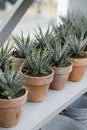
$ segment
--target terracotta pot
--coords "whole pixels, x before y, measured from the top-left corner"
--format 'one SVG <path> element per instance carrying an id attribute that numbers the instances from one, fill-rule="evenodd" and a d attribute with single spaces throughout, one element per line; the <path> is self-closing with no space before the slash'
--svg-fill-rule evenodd
<path id="1" fill-rule="evenodd" d="M 53 79 L 54 72 L 52 69 L 52 73 L 50 75 L 42 77 L 37 77 L 26 75 L 25 76 L 22 72 L 21 75 L 23 79 L 24 86 L 26 86 L 28 90 L 28 99 L 27 100 L 31 102 L 39 102 L 43 101 L 48 90 L 49 86 Z"/>
<path id="2" fill-rule="evenodd" d="M 54 71 L 54 77 L 53 81 L 50 85 L 50 89 L 56 90 L 60 90 L 64 88 L 65 84 L 68 79 L 69 75 L 72 70 L 72 63 L 70 63 L 70 66 L 60 68 L 56 67 L 53 67 Z"/>
<path id="3" fill-rule="evenodd" d="M 9 128 L 14 126 L 17 125 L 18 122 L 21 115 L 22 107 L 22 105 L 26 102 L 27 98 L 27 93 L 29 92 L 25 89 L 24 89 L 20 91 L 19 95 L 20 97 L 13 99 L 10 100 L 6 99 L 0 99 L 0 127 Z"/>
<path id="4" fill-rule="evenodd" d="M 87 52 L 87 45 L 84 49 L 85 52 Z"/>
<path id="5" fill-rule="evenodd" d="M 15 73 L 24 62 L 26 63 L 27 60 L 22 58 L 20 58 L 12 57 L 12 59 L 14 63 L 14 71 Z"/>
<path id="6" fill-rule="evenodd" d="M 69 58 L 72 62 L 73 63 L 73 67 L 72 72 L 71 72 L 68 80 L 70 81 L 77 82 L 81 80 L 84 74 L 85 70 L 87 66 L 87 58 L 81 58 L 83 59 L 77 58 Z"/>

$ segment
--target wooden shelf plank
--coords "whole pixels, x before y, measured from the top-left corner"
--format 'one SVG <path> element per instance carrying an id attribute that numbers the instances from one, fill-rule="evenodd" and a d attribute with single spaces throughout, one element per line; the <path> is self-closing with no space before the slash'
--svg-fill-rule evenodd
<path id="1" fill-rule="evenodd" d="M 49 121 L 58 114 L 65 108 L 68 106 L 77 99 L 83 94 L 86 92 L 87 92 L 87 70 L 86 72 L 82 80 L 83 81 L 78 82 L 74 83 L 76 82 L 67 82 L 67 83 L 64 89 L 59 91 L 57 91 L 49 90 L 44 101 L 41 103 L 32 103 L 28 102 L 24 105 L 22 115 L 20 120 L 17 126 L 12 128 L 10 128 L 7 130 L 37 130 L 47 123 Z M 0 130 L 6 130 L 8 129 L 6 128 L 0 128 Z"/>

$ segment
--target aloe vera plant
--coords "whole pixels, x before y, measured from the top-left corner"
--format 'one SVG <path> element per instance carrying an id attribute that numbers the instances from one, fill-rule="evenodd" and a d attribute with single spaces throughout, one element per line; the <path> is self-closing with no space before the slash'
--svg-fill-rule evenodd
<path id="1" fill-rule="evenodd" d="M 63 25 L 68 25 L 68 27 L 71 27 L 76 20 L 76 18 L 77 16 L 73 13 L 68 12 L 67 16 L 63 17 L 65 16 L 60 16 L 61 21 Z"/>
<path id="2" fill-rule="evenodd" d="M 63 45 L 65 41 L 65 37 L 67 37 L 67 34 L 68 36 L 72 29 L 72 33 L 74 29 L 75 31 L 75 26 L 76 16 L 74 14 L 70 14 L 68 11 L 68 15 L 66 17 L 62 16 L 60 16 L 60 17 L 62 24 L 61 23 L 57 24 L 56 25 L 52 24 L 53 29 L 52 29 L 54 33 L 55 36 L 56 34 L 56 38 L 57 37 L 61 37 L 62 43 Z M 60 35 L 61 36 L 59 36 L 59 35 Z"/>
<path id="3" fill-rule="evenodd" d="M 14 69 L 12 68 L 14 68 L 14 64 L 10 65 L 9 61 L 7 59 L 6 62 L 4 72 L 3 72 L 0 67 L 0 98 L 4 98 L 9 99 L 17 98 L 18 94 L 17 96 L 18 92 L 22 89 L 22 82 L 20 78 L 20 72 L 22 68 L 22 65 L 16 73 L 14 73 Z"/>
<path id="4" fill-rule="evenodd" d="M 33 47 L 32 46 L 30 43 L 30 37 L 28 34 L 26 39 L 23 34 L 22 32 L 20 37 L 16 36 L 18 37 L 15 37 L 13 36 L 14 41 L 16 45 L 15 47 L 14 45 L 15 51 L 13 52 L 13 56 L 17 57 L 18 58 L 26 58 L 26 52 Z"/>
<path id="5" fill-rule="evenodd" d="M 1 68 L 4 72 L 4 68 L 6 63 L 6 59 L 9 59 L 10 62 L 11 50 L 12 50 L 12 46 L 9 45 L 9 40 L 7 44 L 4 48 L 4 46 L 1 47 L 0 52 L 0 70 Z"/>
<path id="6" fill-rule="evenodd" d="M 84 37 L 87 37 L 87 18 L 84 16 L 79 16 L 81 17 L 77 17 L 77 18 L 74 25 L 75 25 L 76 31 L 76 33 L 79 39 L 81 36 L 82 32 L 84 32 Z"/>
<path id="7" fill-rule="evenodd" d="M 38 48 L 33 47 L 32 51 L 28 51 L 27 58 L 27 60 L 29 64 L 23 69 L 24 71 L 25 72 L 31 75 L 36 76 L 42 76 L 49 75 L 49 73 L 51 73 L 50 63 L 52 56 L 53 55 L 51 51 L 49 51 L 47 47 L 42 51 L 41 49 L 36 49 Z"/>
<path id="8" fill-rule="evenodd" d="M 66 35 L 68 31 L 69 33 L 69 29 L 70 31 L 72 27 L 72 31 L 75 31 L 73 32 L 77 34 L 76 35 L 80 38 L 81 37 L 81 33 L 84 32 L 85 33 L 84 37 L 86 37 L 87 35 L 87 18 L 86 17 L 82 15 L 82 16 L 75 15 L 69 12 L 68 11 L 68 15 L 65 17 L 61 16 L 60 18 L 62 22 L 62 27 L 64 27 L 65 28 L 66 26 Z M 61 27 L 61 24 L 60 25 Z"/>
<path id="9" fill-rule="evenodd" d="M 65 40 L 62 34 L 62 37 L 61 35 L 62 31 L 61 34 L 59 29 L 56 34 L 55 32 L 54 35 L 55 33 L 54 40 L 54 44 L 50 46 L 49 45 L 49 50 L 53 53 L 52 62 L 52 64 L 56 66 L 57 67 L 63 67 L 67 65 L 68 65 L 69 61 L 68 63 L 68 60 L 67 60 L 70 55 L 69 51 L 70 53 L 70 45 L 67 41 L 66 43 Z"/>
<path id="10" fill-rule="evenodd" d="M 34 37 L 35 36 L 37 43 L 37 48 L 41 48 L 42 50 L 46 48 L 48 44 L 53 44 L 53 31 L 50 26 L 50 24 L 45 32 L 43 31 L 42 30 L 40 26 L 38 26 L 38 28 L 39 32 L 38 33 L 35 29 Z"/>
<path id="11" fill-rule="evenodd" d="M 66 42 L 70 44 L 71 46 L 71 51 L 73 56 L 78 56 L 76 57 L 81 56 L 79 57 L 84 56 L 86 55 L 83 50 L 84 50 L 84 49 L 87 45 L 87 37 L 84 37 L 85 34 L 84 31 L 81 33 L 81 35 L 80 39 L 77 35 L 77 34 L 74 33 L 68 36 L 68 38 L 66 38 Z"/>

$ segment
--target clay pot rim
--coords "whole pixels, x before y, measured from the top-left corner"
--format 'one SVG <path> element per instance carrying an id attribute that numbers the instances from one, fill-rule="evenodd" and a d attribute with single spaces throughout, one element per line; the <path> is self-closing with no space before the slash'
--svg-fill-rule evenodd
<path id="1" fill-rule="evenodd" d="M 40 76 L 42 77 L 38 76 L 40 77 L 36 76 L 38 77 L 34 76 L 26 75 L 22 72 L 21 73 L 24 77 L 34 79 L 32 78 L 37 79 L 44 79 L 50 77 L 54 75 L 54 71 L 51 67 L 52 73 L 46 76 Z"/>
<path id="2" fill-rule="evenodd" d="M 81 58 L 69 57 L 69 59 L 80 60 L 78 61 L 82 60 L 80 61 L 85 60 L 87 59 L 87 57 Z"/>
<path id="3" fill-rule="evenodd" d="M 21 59 L 25 60 L 27 58 L 21 58 L 20 56 L 20 58 L 13 56 L 13 53 L 17 51 L 15 51 L 13 49 L 11 57 L 16 58 L 14 59 L 19 59 L 23 60 Z"/>
<path id="4" fill-rule="evenodd" d="M 73 62 L 69 60 L 68 60 L 70 64 L 71 65 L 69 65 L 65 67 L 59 67 L 53 66 L 54 69 L 65 69 L 71 66 L 73 66 Z"/>
<path id="5" fill-rule="evenodd" d="M 13 56 L 10 57 L 15 59 L 19 60 L 17 59 L 24 60 L 28 60 L 25 58 L 20 58 Z"/>
<path id="6" fill-rule="evenodd" d="M 80 58 L 82 59 L 78 58 L 69 58 L 69 61 L 70 59 L 73 63 L 73 66 L 78 66 L 76 67 L 80 66 L 79 67 L 83 66 L 87 66 L 87 58 Z"/>
<path id="7" fill-rule="evenodd" d="M 21 89 L 25 90 L 25 93 L 21 96 L 17 98 L 11 99 L 0 99 L 0 101 L 5 102 L 13 101 L 20 100 L 25 97 L 25 95 L 29 94 L 28 93 L 28 90 L 24 87 Z"/>

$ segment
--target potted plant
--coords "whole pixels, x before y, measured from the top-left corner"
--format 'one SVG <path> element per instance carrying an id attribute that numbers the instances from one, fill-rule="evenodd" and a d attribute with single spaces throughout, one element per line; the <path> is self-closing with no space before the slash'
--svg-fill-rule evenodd
<path id="1" fill-rule="evenodd" d="M 0 70 L 1 68 L 3 72 L 4 70 L 4 68 L 6 63 L 6 59 L 10 60 L 8 61 L 11 62 L 10 58 L 11 56 L 12 45 L 11 47 L 9 44 L 9 40 L 7 44 L 4 48 L 4 46 L 1 47 L 0 52 Z"/>
<path id="2" fill-rule="evenodd" d="M 86 38 L 87 36 L 87 18 L 84 16 L 79 16 L 81 17 L 77 17 L 75 24 L 75 27 L 77 31 L 76 31 L 78 38 L 80 38 L 82 34 L 83 31 L 84 33 L 84 38 Z M 86 51 L 87 53 L 87 45 L 84 49 L 84 51 Z"/>
<path id="3" fill-rule="evenodd" d="M 12 55 L 12 59 L 15 64 L 14 69 L 14 71 L 17 71 L 20 66 L 25 62 L 26 64 L 26 54 L 29 49 L 31 49 L 32 44 L 31 46 L 30 41 L 30 37 L 31 36 L 27 35 L 27 39 L 26 37 L 25 39 L 22 32 L 20 37 L 16 36 L 18 37 L 15 37 L 13 36 L 14 41 L 16 45 L 15 47 L 14 45 L 14 49 Z"/>
<path id="4" fill-rule="evenodd" d="M 5 66 L 4 73 L 0 68 L 0 127 L 5 127 L 7 128 L 15 126 L 18 122 L 21 114 L 22 109 L 22 105 L 26 102 L 27 98 L 27 90 L 24 88 L 23 88 L 21 79 L 19 78 L 20 74 L 21 66 L 18 71 L 14 74 L 14 70 L 13 69 L 14 65 L 10 65 L 10 64 L 7 59 Z"/>
<path id="5" fill-rule="evenodd" d="M 81 32 L 81 37 L 78 37 L 75 31 L 75 34 L 74 32 L 70 34 L 69 35 L 66 39 L 68 40 L 66 40 L 71 46 L 71 50 L 72 54 L 70 58 L 69 58 L 73 63 L 73 68 L 72 72 L 71 72 L 69 77 L 69 81 L 73 81 L 76 82 L 81 80 L 82 78 L 87 65 L 87 54 L 83 51 L 84 49 L 87 45 L 87 37 L 84 37 L 85 33 L 85 31 Z"/>
<path id="6" fill-rule="evenodd" d="M 27 66 L 23 67 L 23 69 L 21 75 L 21 76 L 23 80 L 24 86 L 26 86 L 28 90 L 29 94 L 28 92 L 28 101 L 33 102 L 39 102 L 43 101 L 48 90 L 49 86 L 53 79 L 54 71 L 50 68 L 49 63 L 52 56 L 52 52 L 51 54 L 47 48 L 45 48 L 45 49 L 41 54 L 41 49 L 36 49 L 38 48 L 33 47 L 32 51 L 28 51 L 27 58 L 28 63 Z"/>
<path id="7" fill-rule="evenodd" d="M 77 29 L 79 36 L 81 36 L 81 32 L 83 32 L 84 30 L 85 34 L 84 36 L 87 36 L 87 28 L 86 30 L 87 26 L 87 18 L 86 17 L 82 15 L 83 16 L 78 16 L 75 21 L 75 25 Z"/>
<path id="8" fill-rule="evenodd" d="M 49 23 L 47 30 L 46 28 L 46 32 L 45 30 L 44 32 L 40 26 L 38 26 L 38 31 L 35 30 L 34 36 L 35 36 L 37 44 L 37 49 L 41 48 L 42 51 L 46 48 L 48 44 L 51 45 L 49 44 L 53 44 L 53 39 L 54 35 L 53 37 L 53 31 Z"/>
<path id="9" fill-rule="evenodd" d="M 68 58 L 70 54 L 69 55 L 70 47 L 68 43 L 64 43 L 60 40 L 63 40 L 60 38 L 62 38 L 60 34 L 55 35 L 57 34 L 55 34 L 54 41 L 55 41 L 53 45 L 50 50 L 52 50 L 53 54 L 52 60 L 52 64 L 54 71 L 54 78 L 51 84 L 50 85 L 50 89 L 59 90 L 63 89 L 68 78 L 70 73 L 72 70 L 72 62 L 69 61 Z"/>
<path id="10" fill-rule="evenodd" d="M 73 24 L 74 27 L 74 24 L 77 18 L 77 14 L 76 16 L 75 14 L 68 11 L 67 16 L 60 16 L 60 23 L 58 24 L 67 25 L 68 25 L 69 29 Z"/>

